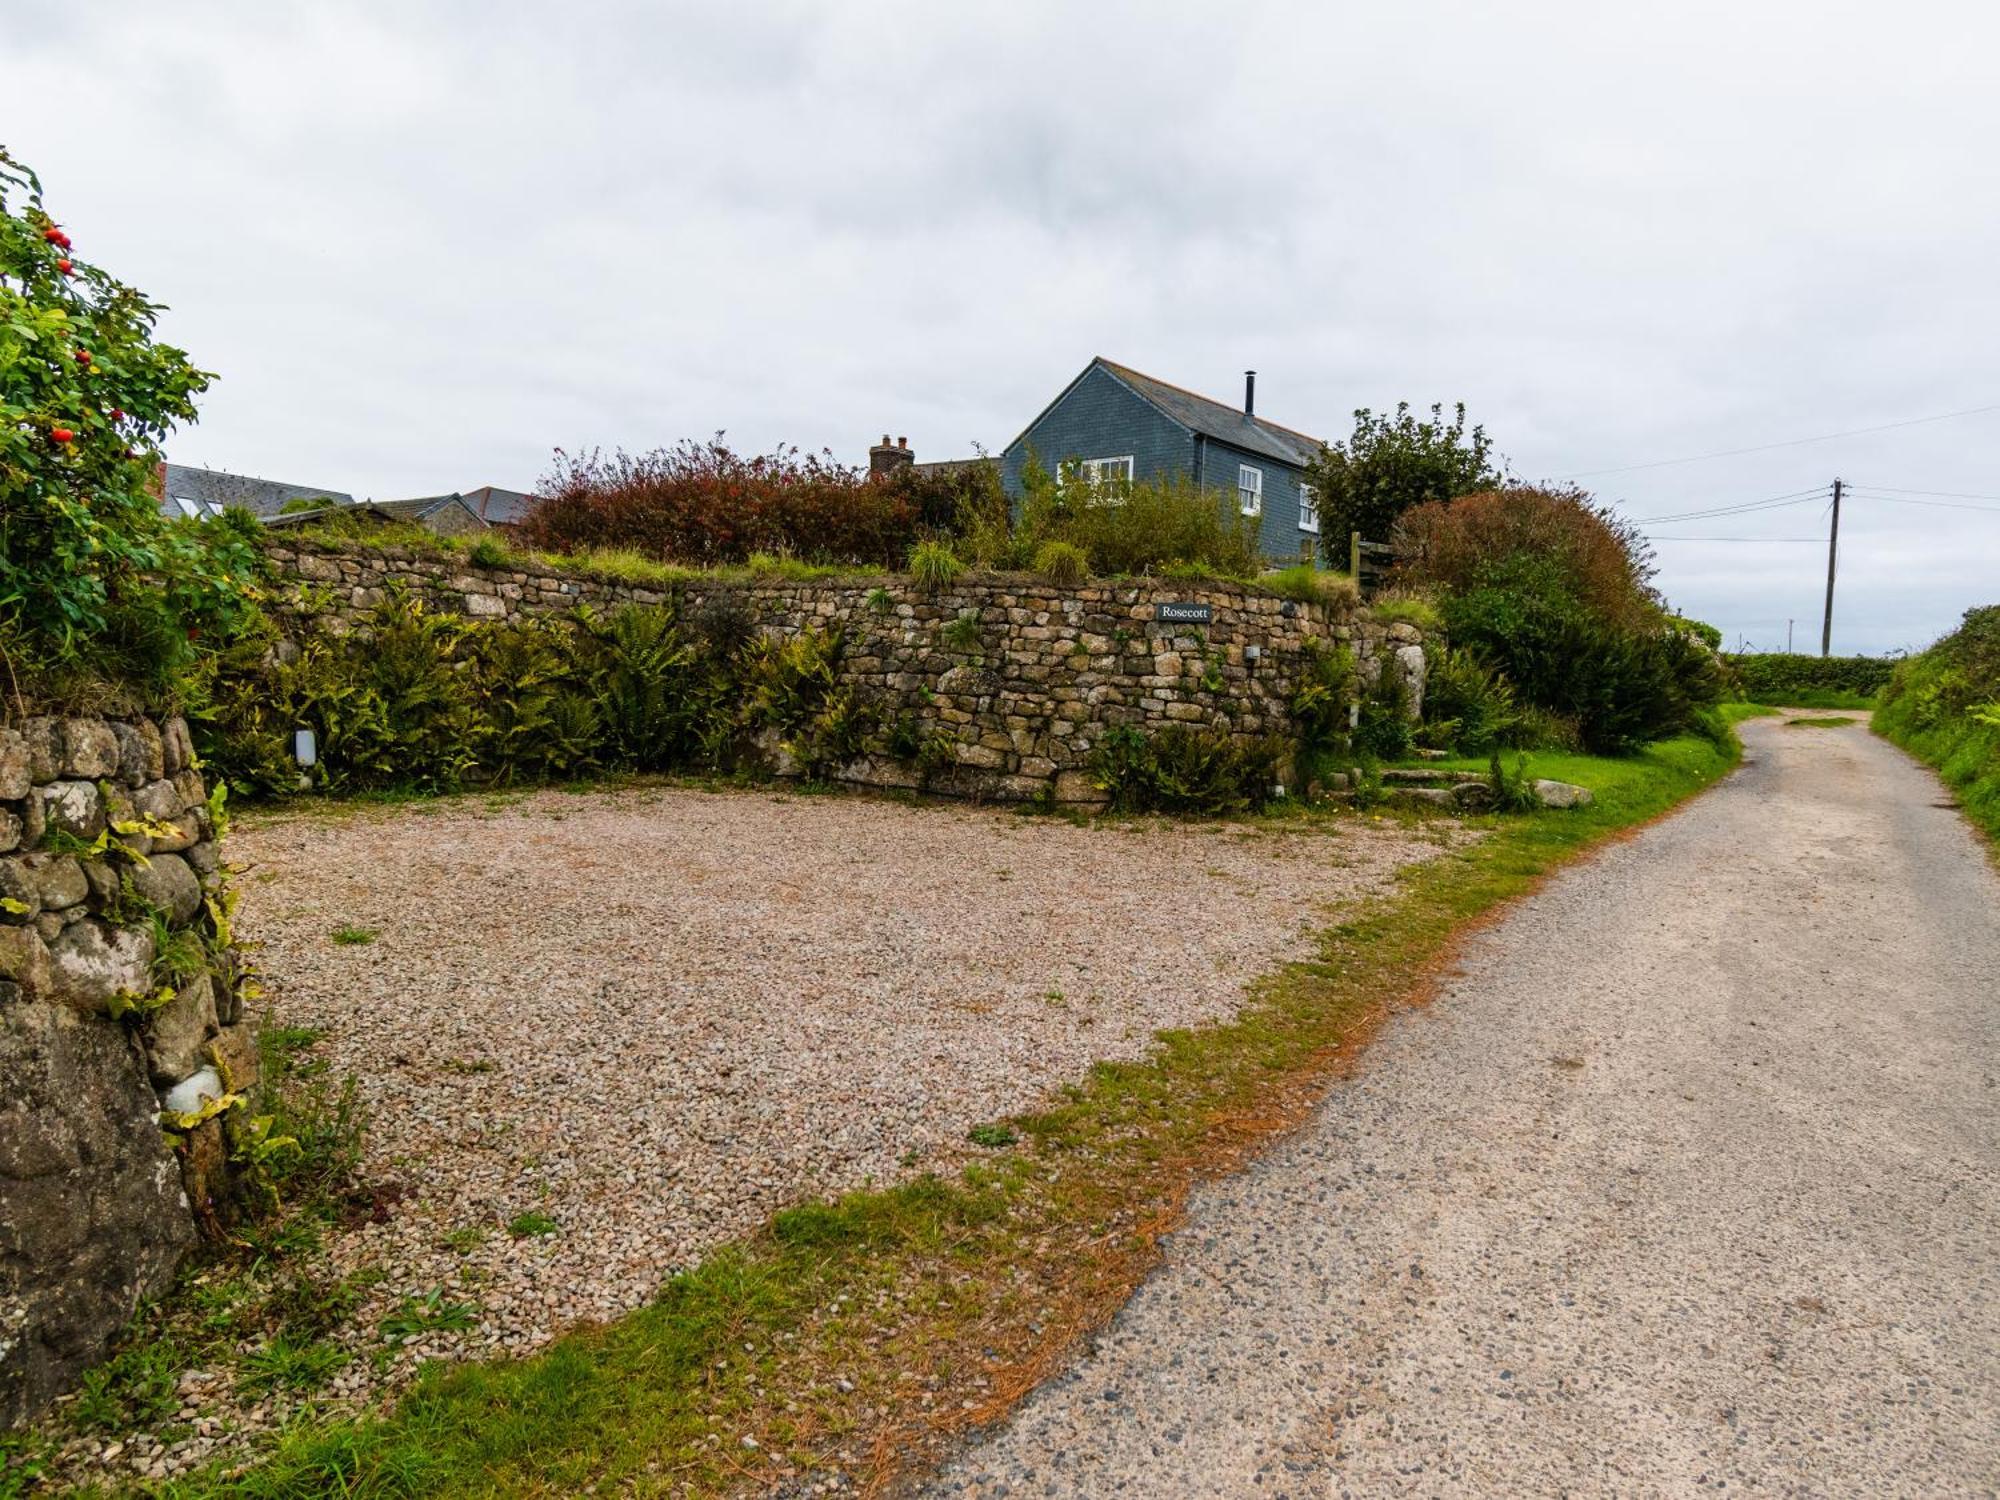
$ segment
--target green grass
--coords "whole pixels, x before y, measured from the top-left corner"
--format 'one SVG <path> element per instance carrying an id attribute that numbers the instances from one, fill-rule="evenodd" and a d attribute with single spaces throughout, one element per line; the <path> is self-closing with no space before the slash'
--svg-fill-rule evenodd
<path id="1" fill-rule="evenodd" d="M 281 1391 L 304 1391 L 316 1389 L 350 1358 L 345 1352 L 324 1340 L 303 1341 L 282 1336 L 245 1355 L 239 1365 L 238 1390 L 249 1394 L 260 1395 Z"/>
<path id="2" fill-rule="evenodd" d="M 1359 601 L 1359 592 L 1352 578 L 1348 574 L 1326 571 L 1309 564 L 1299 564 L 1261 576 L 1255 583 L 1261 591 L 1302 603 L 1332 605 L 1352 605 Z"/>
<path id="3" fill-rule="evenodd" d="M 1877 729 L 1897 745 L 1931 766 L 1956 797 L 1959 809 L 1990 842 L 1996 861 L 2000 861 L 2000 727 L 1964 718 L 1930 729 L 1916 728 L 1885 714 L 1877 718 Z"/>
<path id="4" fill-rule="evenodd" d="M 1967 610 L 1960 626 L 1921 653 L 1900 663 L 1883 691 L 1882 707 L 1873 720 L 1873 729 L 1935 769 L 1966 816 L 1992 843 L 1993 858 L 2000 863 L 2000 605 Z"/>
<path id="5" fill-rule="evenodd" d="M 1799 689 L 1772 696 L 1773 705 L 1785 708 L 1806 708 L 1844 710 L 1871 710 L 1878 706 L 1877 696 L 1842 691 L 1819 689 Z"/>
<path id="6" fill-rule="evenodd" d="M 1102 1064 L 1040 1111 L 989 1128 L 992 1153 L 951 1180 L 935 1176 L 782 1211 L 764 1230 L 669 1281 L 656 1303 L 609 1325 L 577 1331 L 527 1359 L 429 1367 L 389 1414 L 302 1420 L 285 1431 L 263 1463 L 234 1479 L 219 1470 L 166 1487 L 168 1497 L 437 1496 L 733 1493 L 772 1480 L 780 1462 L 798 1471 L 838 1467 L 865 1486 L 926 1460 L 951 1427 L 993 1417 L 1052 1368 L 1075 1337 L 1103 1324 L 1151 1267 L 1191 1185 L 1234 1166 L 1311 1107 L 1393 1001 L 1422 991 L 1468 922 L 1531 890 L 1539 879 L 1608 836 L 1665 812 L 1730 769 L 1738 752 L 1690 737 L 1614 762 L 1574 756 L 1531 756 L 1532 769 L 1592 787 L 1594 805 L 1562 815 L 1469 819 L 1486 836 L 1400 873 L 1393 891 L 1363 904 L 1321 935 L 1316 953 L 1257 982 L 1232 1022 L 1164 1033 L 1146 1060 Z"/>
<path id="7" fill-rule="evenodd" d="M 559 1231 L 559 1224 L 552 1217 L 536 1212 L 525 1212 L 514 1217 L 507 1225 L 509 1234 L 518 1239 L 554 1235 Z"/>
<path id="8" fill-rule="evenodd" d="M 1833 716 L 1829 717 L 1790 718 L 1785 721 L 1785 728 L 1838 728 L 1852 725 L 1861 721 L 1852 717 L 1844 716 Z"/>
<path id="9" fill-rule="evenodd" d="M 337 945 L 349 946 L 373 944 L 379 935 L 378 929 L 350 925 L 337 928 L 331 934 L 332 941 Z"/>

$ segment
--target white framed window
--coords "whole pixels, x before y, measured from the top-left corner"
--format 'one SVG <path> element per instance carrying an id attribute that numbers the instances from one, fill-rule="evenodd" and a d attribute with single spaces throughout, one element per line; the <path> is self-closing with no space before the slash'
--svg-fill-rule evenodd
<path id="1" fill-rule="evenodd" d="M 1317 534 L 1320 530 L 1320 523 L 1316 490 L 1310 485 L 1302 483 L 1299 487 L 1299 510 L 1298 529 L 1303 532 Z"/>
<path id="2" fill-rule="evenodd" d="M 1247 517 L 1259 517 L 1262 513 L 1263 473 L 1261 469 L 1246 465 L 1240 465 L 1238 483 L 1240 513 Z"/>
<path id="3" fill-rule="evenodd" d="M 1069 477 L 1090 487 L 1092 494 L 1088 503 L 1099 505 L 1122 505 L 1132 483 L 1134 462 L 1132 455 L 1076 460 L 1069 470 Z"/>

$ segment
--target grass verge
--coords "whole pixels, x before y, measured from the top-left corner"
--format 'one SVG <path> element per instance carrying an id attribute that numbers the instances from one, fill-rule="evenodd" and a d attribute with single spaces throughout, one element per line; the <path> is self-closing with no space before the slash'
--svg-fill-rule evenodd
<path id="1" fill-rule="evenodd" d="M 781 1212 L 764 1231 L 669 1282 L 654 1304 L 610 1325 L 578 1332 L 525 1360 L 430 1368 L 388 1414 L 301 1420 L 247 1473 L 214 1472 L 164 1488 L 173 1497 L 431 1496 L 721 1493 L 798 1474 L 843 1475 L 866 1493 L 927 1462 L 958 1432 L 1001 1415 L 1119 1307 L 1150 1267 L 1194 1184 L 1232 1169 L 1275 1133 L 1300 1121 L 1396 1003 L 1419 998 L 1464 931 L 1591 846 L 1663 813 L 1732 767 L 1738 749 L 1685 738 L 1622 761 L 1553 757 L 1548 771 L 1593 788 L 1594 805 L 1571 813 L 1479 821 L 1487 836 L 1404 872 L 1395 889 L 1324 932 L 1316 955 L 1260 980 L 1232 1023 L 1165 1033 L 1147 1061 L 1102 1065 L 1044 1109 L 975 1136 L 993 1148 L 954 1180 L 933 1177 Z"/>

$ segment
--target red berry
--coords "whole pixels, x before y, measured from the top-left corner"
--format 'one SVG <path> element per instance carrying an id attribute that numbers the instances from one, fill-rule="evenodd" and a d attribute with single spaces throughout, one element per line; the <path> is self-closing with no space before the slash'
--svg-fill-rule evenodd
<path id="1" fill-rule="evenodd" d="M 73 261 L 65 257 L 59 260 L 57 264 L 58 271 L 66 277 L 74 275 Z"/>
<path id="2" fill-rule="evenodd" d="M 114 407 L 110 414 L 113 421 L 118 421 L 123 420 L 125 414 L 121 408 Z"/>
<path id="3" fill-rule="evenodd" d="M 87 366 L 92 363 L 92 357 L 87 350 L 77 349 L 74 356 L 77 363 Z"/>
<path id="4" fill-rule="evenodd" d="M 63 232 L 57 227 L 52 225 L 43 231 L 43 238 L 47 241 L 53 243 L 60 243 Z"/>
<path id="5" fill-rule="evenodd" d="M 72 429 L 64 427 L 51 427 L 50 436 L 55 443 L 69 443 L 76 435 Z"/>

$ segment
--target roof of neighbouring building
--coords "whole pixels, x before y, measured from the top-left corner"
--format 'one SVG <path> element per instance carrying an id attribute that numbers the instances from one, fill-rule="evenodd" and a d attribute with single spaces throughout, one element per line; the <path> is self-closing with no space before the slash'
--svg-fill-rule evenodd
<path id="1" fill-rule="evenodd" d="M 1076 379 L 1081 380 L 1093 367 L 1100 367 L 1186 429 L 1246 451 L 1269 457 L 1302 468 L 1315 461 L 1323 445 L 1321 440 L 1265 419 L 1246 415 L 1240 407 L 1209 398 L 1097 355 Z"/>
<path id="2" fill-rule="evenodd" d="M 352 494 L 319 486 L 275 481 L 167 462 L 161 466 L 162 508 L 170 514 L 215 515 L 228 508 L 243 508 L 265 519 L 273 516 L 287 503 L 296 499 L 324 499 L 339 506 L 353 504 Z"/>
<path id="3" fill-rule="evenodd" d="M 540 502 L 541 497 L 531 494 L 513 491 L 490 485 L 486 485 L 463 493 L 463 499 L 474 512 L 491 524 L 500 525 L 516 524 L 525 518 L 529 511 Z"/>
<path id="4" fill-rule="evenodd" d="M 370 501 L 354 503 L 347 508 L 359 514 L 370 514 L 389 520 L 422 524 L 442 511 L 455 507 L 464 509 L 476 520 L 484 521 L 462 495 L 455 493 L 390 501 Z M 288 527 L 309 524 L 325 516 L 332 506 L 266 517 L 267 526 Z"/>

